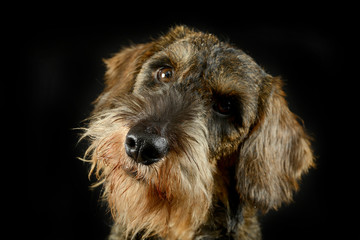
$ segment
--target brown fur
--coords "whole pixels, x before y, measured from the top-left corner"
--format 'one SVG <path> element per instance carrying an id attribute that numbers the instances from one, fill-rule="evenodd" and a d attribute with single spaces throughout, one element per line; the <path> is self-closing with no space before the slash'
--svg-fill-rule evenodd
<path id="1" fill-rule="evenodd" d="M 269 76 L 246 54 L 212 35 L 198 32 L 182 26 L 173 29 L 167 34 L 150 43 L 137 45 L 124 49 L 106 61 L 107 67 L 105 78 L 106 87 L 95 103 L 95 108 L 82 137 L 89 139 L 90 145 L 84 157 L 92 164 L 90 174 L 94 173 L 99 180 L 95 185 L 103 185 L 103 199 L 107 201 L 114 220 L 114 226 L 109 239 L 151 238 L 156 239 L 216 239 L 220 238 L 243 239 L 261 239 L 256 209 L 266 212 L 292 200 L 293 191 L 298 190 L 298 179 L 314 164 L 309 139 L 295 116 L 288 108 L 283 94 L 281 79 Z M 124 148 L 126 136 L 130 129 L 140 124 L 150 127 L 166 138 L 171 148 L 163 159 L 149 166 L 133 161 L 126 153 Z M 162 82 L 157 79 L 157 72 L 165 66 L 173 70 L 171 77 Z M 226 112 L 227 103 L 232 111 Z"/>

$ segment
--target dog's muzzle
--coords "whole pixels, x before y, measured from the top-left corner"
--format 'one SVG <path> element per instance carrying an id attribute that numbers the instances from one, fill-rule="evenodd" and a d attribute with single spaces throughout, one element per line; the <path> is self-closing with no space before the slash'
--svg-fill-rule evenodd
<path id="1" fill-rule="evenodd" d="M 169 146 L 167 139 L 159 134 L 157 128 L 152 126 L 147 126 L 143 124 L 138 124 L 131 128 L 128 133 L 126 137 L 125 144 L 125 149 L 128 156 L 138 163 L 146 165 L 150 165 L 159 161 L 168 154 Z"/>

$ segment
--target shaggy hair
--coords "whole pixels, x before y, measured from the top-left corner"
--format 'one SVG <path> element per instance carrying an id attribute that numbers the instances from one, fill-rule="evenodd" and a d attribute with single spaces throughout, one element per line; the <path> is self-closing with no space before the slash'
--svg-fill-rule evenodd
<path id="1" fill-rule="evenodd" d="M 115 222 L 109 239 L 229 239 L 261 239 L 257 216 L 258 210 L 264 213 L 271 209 L 277 209 L 284 203 L 291 202 L 294 190 L 298 190 L 298 179 L 314 164 L 309 138 L 287 105 L 281 79 L 268 75 L 245 53 L 229 44 L 222 42 L 213 35 L 192 30 L 180 25 L 154 41 L 125 48 L 106 61 L 105 89 L 95 102 L 95 107 L 82 138 L 88 139 L 90 144 L 84 158 L 91 163 L 90 175 L 94 173 L 98 180 L 94 185 L 103 187 L 103 199 L 107 202 Z M 126 151 L 127 137 L 130 131 L 136 128 L 163 138 L 168 148 L 165 155 L 151 164 L 138 161 Z"/>

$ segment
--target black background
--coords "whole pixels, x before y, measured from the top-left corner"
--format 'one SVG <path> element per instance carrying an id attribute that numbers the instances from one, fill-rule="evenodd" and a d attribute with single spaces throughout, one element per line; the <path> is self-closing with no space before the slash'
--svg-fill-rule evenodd
<path id="1" fill-rule="evenodd" d="M 18 28 L 21 41 L 15 43 L 23 49 L 21 58 L 26 70 L 14 72 L 25 91 L 21 96 L 21 105 L 26 107 L 26 141 L 27 190 L 29 211 L 25 220 L 36 239 L 105 239 L 110 227 L 109 215 L 98 200 L 99 191 L 90 191 L 86 164 L 76 158 L 82 156 L 85 146 L 77 143 L 81 131 L 73 129 L 83 126 L 81 121 L 88 117 L 92 108 L 91 103 L 102 90 L 105 67 L 101 59 L 109 57 L 123 46 L 149 41 L 151 37 L 157 37 L 176 24 L 183 24 L 212 33 L 236 45 L 251 56 L 269 73 L 283 78 L 290 109 L 304 120 L 307 131 L 315 140 L 313 144 L 317 167 L 309 172 L 301 182 L 301 189 L 295 196 L 294 203 L 271 212 L 261 219 L 263 239 L 323 239 L 334 234 L 349 235 L 353 220 L 346 215 L 356 216 L 356 189 L 349 184 L 358 182 L 351 170 L 358 159 L 350 154 L 357 140 L 351 140 L 349 136 L 355 136 L 356 113 L 357 96 L 350 92 L 357 87 L 358 77 L 352 76 L 352 59 L 348 57 L 354 31 L 353 22 L 346 16 L 347 12 L 339 9 L 320 9 L 323 14 L 303 8 L 296 13 L 296 9 L 283 10 L 287 15 L 280 13 L 260 16 L 256 9 L 207 12 L 201 8 L 175 14 L 163 5 L 142 18 L 136 16 L 141 14 L 130 7 L 112 15 L 111 21 L 105 16 L 89 22 L 81 18 L 70 22 L 65 13 L 52 16 L 51 12 L 39 20 L 26 22 Z M 129 12 L 130 17 L 121 16 Z M 251 13 L 245 17 L 244 12 Z"/>

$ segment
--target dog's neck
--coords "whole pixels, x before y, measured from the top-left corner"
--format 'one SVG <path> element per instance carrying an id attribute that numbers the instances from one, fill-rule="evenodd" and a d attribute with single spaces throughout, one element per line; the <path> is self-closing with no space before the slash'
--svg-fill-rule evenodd
<path id="1" fill-rule="evenodd" d="M 209 216 L 208 221 L 201 229 L 199 235 L 196 239 L 202 239 L 202 232 L 207 234 L 207 238 L 212 238 L 217 239 L 226 236 L 230 239 L 239 239 L 239 231 L 244 223 L 244 205 L 241 201 L 238 191 L 236 190 L 235 167 L 235 157 L 221 160 L 217 163 L 217 171 L 214 177 L 215 189 L 213 203 Z M 213 232 L 214 236 L 208 236 L 209 232 Z"/>
<path id="2" fill-rule="evenodd" d="M 214 189 L 213 202 L 208 218 L 208 220 L 205 224 L 201 226 L 194 239 L 198 240 L 207 239 L 205 240 L 216 239 L 234 239 L 250 240 L 261 239 L 261 232 L 257 217 L 258 211 L 256 208 L 242 201 L 239 193 L 236 188 L 237 183 L 235 175 L 236 163 L 239 155 L 235 152 L 232 156 L 221 159 L 217 161 L 217 171 L 214 175 L 214 181 L 215 185 Z"/>

